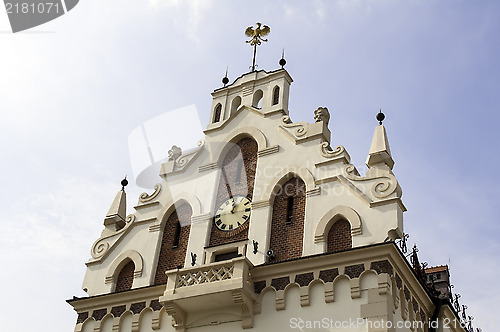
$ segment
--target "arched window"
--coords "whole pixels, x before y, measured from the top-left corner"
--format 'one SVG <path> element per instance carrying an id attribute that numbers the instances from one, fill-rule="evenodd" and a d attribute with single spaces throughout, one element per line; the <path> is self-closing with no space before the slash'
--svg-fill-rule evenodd
<path id="1" fill-rule="evenodd" d="M 223 203 L 228 202 L 232 204 L 231 197 L 236 197 L 241 202 L 243 197 L 249 201 L 252 201 L 257 163 L 257 156 L 258 146 L 256 141 L 252 138 L 247 138 L 242 139 L 232 146 L 226 154 L 222 162 L 216 197 L 215 207 L 216 211 Z M 247 209 L 250 214 L 239 214 L 243 220 L 238 220 L 234 222 L 233 228 L 223 229 L 219 229 L 216 224 L 217 220 L 214 218 L 211 229 L 209 246 L 215 246 L 237 241 L 248 239 L 248 227 L 251 220 L 251 206 L 249 202 Z"/>
<path id="2" fill-rule="evenodd" d="M 133 261 L 129 260 L 123 267 L 118 275 L 115 288 L 115 292 L 120 292 L 128 290 L 130 290 L 132 287 L 134 276 L 135 265 L 134 265 Z"/>
<path id="3" fill-rule="evenodd" d="M 272 262 L 284 261 L 303 256 L 302 255 L 305 209 L 306 196 L 305 193 L 306 187 L 302 179 L 293 177 L 286 182 L 277 190 L 273 205 L 271 228 L 270 243 L 269 249 L 273 250 L 275 256 Z"/>
<path id="4" fill-rule="evenodd" d="M 215 108 L 214 114 L 213 123 L 215 123 L 219 122 L 221 118 L 222 106 L 219 102 Z"/>
<path id="5" fill-rule="evenodd" d="M 333 224 L 330 229 L 328 233 L 327 242 L 327 252 L 336 252 L 346 250 L 352 248 L 351 226 L 349 222 L 344 219 L 340 219 Z"/>
<path id="6" fill-rule="evenodd" d="M 262 105 L 263 91 L 259 89 L 259 90 L 256 91 L 253 96 L 252 106 L 255 108 L 259 108 L 260 109 Z"/>
<path id="7" fill-rule="evenodd" d="M 272 105 L 277 105 L 279 102 L 279 98 L 280 90 L 279 86 L 275 86 L 274 90 L 273 91 L 273 98 Z"/>
<path id="8" fill-rule="evenodd" d="M 240 96 L 236 96 L 232 101 L 231 106 L 231 115 L 235 113 L 238 109 L 241 104 L 242 100 Z"/>
<path id="9" fill-rule="evenodd" d="M 184 265 L 189 237 L 190 231 L 190 224 L 192 212 L 190 205 L 186 203 L 182 203 L 170 215 L 164 224 L 161 246 L 157 265 L 154 284 L 156 285 L 166 283 L 166 277 L 165 272 L 167 271 Z"/>

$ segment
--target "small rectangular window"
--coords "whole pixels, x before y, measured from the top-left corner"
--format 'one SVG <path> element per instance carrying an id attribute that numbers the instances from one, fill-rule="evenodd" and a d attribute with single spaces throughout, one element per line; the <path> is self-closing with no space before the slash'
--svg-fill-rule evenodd
<path id="1" fill-rule="evenodd" d="M 172 248 L 177 248 L 179 245 L 180 237 L 180 233 L 181 229 L 179 221 L 178 223 L 177 221 L 174 235 L 174 239 L 173 243 Z"/>
<path id="2" fill-rule="evenodd" d="M 221 261 L 228 260 L 241 256 L 238 252 L 239 251 L 231 251 L 233 252 L 229 252 L 216 255 L 214 259 L 214 262 L 219 262 Z"/>
<path id="3" fill-rule="evenodd" d="M 293 213 L 294 201 L 294 197 L 292 196 L 288 196 L 287 203 L 287 215 L 286 224 L 291 224 L 293 219 Z"/>

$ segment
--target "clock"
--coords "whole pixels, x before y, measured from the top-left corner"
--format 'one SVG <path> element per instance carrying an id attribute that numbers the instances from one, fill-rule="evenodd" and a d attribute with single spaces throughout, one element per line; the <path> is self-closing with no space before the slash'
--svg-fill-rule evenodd
<path id="1" fill-rule="evenodd" d="M 219 207 L 216 212 L 214 219 L 215 224 L 218 229 L 222 231 L 232 231 L 237 229 L 244 225 L 249 220 L 251 212 L 251 203 L 250 199 L 244 196 L 240 196 L 236 196 L 230 197 L 223 202 Z"/>

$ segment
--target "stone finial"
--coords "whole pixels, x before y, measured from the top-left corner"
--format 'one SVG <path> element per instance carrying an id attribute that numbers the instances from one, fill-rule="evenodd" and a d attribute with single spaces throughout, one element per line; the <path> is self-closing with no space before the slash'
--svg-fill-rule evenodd
<path id="1" fill-rule="evenodd" d="M 175 145 L 173 145 L 171 149 L 168 152 L 168 161 L 175 161 L 176 159 L 182 155 L 182 149 L 179 147 Z"/>
<path id="2" fill-rule="evenodd" d="M 325 125 L 329 125 L 328 124 L 330 117 L 330 115 L 328 109 L 325 107 L 320 107 L 314 111 L 314 116 L 315 122 L 319 122 L 323 121 Z"/>
<path id="3" fill-rule="evenodd" d="M 104 226 L 106 227 L 103 233 L 110 233 L 115 232 L 120 229 L 124 227 L 126 223 L 125 221 L 126 215 L 126 194 L 124 190 L 120 190 L 117 194 L 104 220 Z"/>
<path id="4" fill-rule="evenodd" d="M 366 161 L 366 164 L 370 169 L 371 167 L 388 170 L 392 170 L 394 163 L 390 150 L 386 131 L 384 126 L 381 124 L 375 128 L 375 130 L 372 141 L 371 146 L 368 157 Z"/>

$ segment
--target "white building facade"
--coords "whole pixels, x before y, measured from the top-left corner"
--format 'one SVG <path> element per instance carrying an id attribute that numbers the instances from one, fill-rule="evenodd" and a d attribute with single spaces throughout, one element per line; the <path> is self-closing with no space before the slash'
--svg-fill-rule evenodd
<path id="1" fill-rule="evenodd" d="M 286 330 L 317 331 L 433 331 L 431 320 L 439 320 L 438 331 L 465 331 L 455 322 L 456 314 L 446 301 L 438 302 L 408 263 L 394 241 L 403 235 L 403 214 L 402 191 L 392 171 L 394 165 L 385 128 L 381 123 L 376 127 L 367 160 L 367 176 L 360 176 L 343 146 L 330 147 L 329 111 L 321 106 L 314 112 L 315 123 L 292 122 L 288 108 L 289 93 L 292 78 L 284 68 L 272 72 L 254 71 L 243 75 L 227 86 L 214 91 L 210 120 L 197 149 L 184 153 L 176 147 L 172 147 L 170 160 L 163 165 L 153 192 L 141 194 L 134 213 L 127 215 L 125 209 L 125 190 L 118 193 L 105 219 L 102 236 L 93 243 L 83 286 L 89 297 L 68 300 L 78 314 L 75 331 L 238 331 L 244 329 L 256 331 Z"/>

